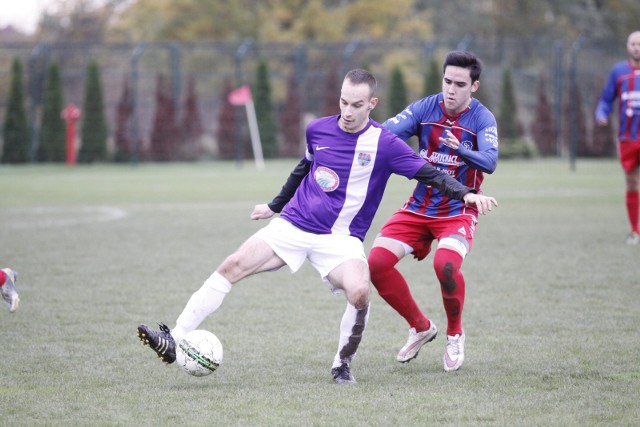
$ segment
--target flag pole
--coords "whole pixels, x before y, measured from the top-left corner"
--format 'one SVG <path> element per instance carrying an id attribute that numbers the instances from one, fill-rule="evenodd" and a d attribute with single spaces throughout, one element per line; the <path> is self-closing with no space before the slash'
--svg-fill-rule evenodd
<path id="1" fill-rule="evenodd" d="M 252 146 L 256 168 L 259 170 L 264 170 L 264 161 L 262 148 L 254 103 L 252 99 L 252 95 L 250 87 L 247 85 L 243 85 L 229 93 L 228 100 L 231 104 L 237 106 L 244 105 L 246 110 L 249 127 Z"/>
<path id="2" fill-rule="evenodd" d="M 252 99 L 250 99 L 245 105 L 249 126 L 250 134 L 254 156 L 255 164 L 257 170 L 264 170 L 264 161 L 261 142 L 259 132 L 255 109 Z"/>

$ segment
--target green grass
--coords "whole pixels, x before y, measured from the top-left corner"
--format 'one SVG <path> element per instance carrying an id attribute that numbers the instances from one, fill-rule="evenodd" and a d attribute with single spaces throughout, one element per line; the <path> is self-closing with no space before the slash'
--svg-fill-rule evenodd
<path id="1" fill-rule="evenodd" d="M 221 337 L 226 355 L 220 369 L 209 377 L 191 378 L 173 366 L 165 367 L 136 338 L 137 323 L 163 321 L 171 326 L 187 300 L 223 259 L 264 223 L 248 219 L 254 205 L 272 199 L 297 161 L 269 162 L 265 171 L 256 172 L 251 164 L 217 163 L 123 166 L 0 166 L 0 265 L 16 268 L 22 307 L 14 314 L 0 310 L 0 425 L 97 425 L 101 426 L 212 425 L 336 425 L 538 425 L 635 425 L 640 414 L 640 303 L 640 248 L 624 245 L 627 229 L 622 172 L 617 161 L 579 161 L 575 171 L 561 161 L 502 162 L 493 176 L 486 177 L 485 192 L 497 197 L 501 206 L 481 219 L 473 249 L 463 267 L 468 286 L 464 322 L 467 338 L 465 366 L 451 375 L 442 370 L 443 334 L 424 348 L 417 359 L 406 365 L 395 363 L 395 355 L 406 339 L 407 325 L 373 291 L 370 323 L 353 368 L 359 385 L 343 388 L 332 383 L 329 373 L 345 299 L 331 294 L 309 265 L 293 276 L 286 270 L 252 277 L 236 286 L 221 309 L 201 324 Z M 399 264 L 424 312 L 444 331 L 447 324 L 430 258 L 419 263 L 407 258 Z M 414 185 L 402 178 L 393 178 L 365 245 L 367 249 L 382 222 L 403 203 Z"/>

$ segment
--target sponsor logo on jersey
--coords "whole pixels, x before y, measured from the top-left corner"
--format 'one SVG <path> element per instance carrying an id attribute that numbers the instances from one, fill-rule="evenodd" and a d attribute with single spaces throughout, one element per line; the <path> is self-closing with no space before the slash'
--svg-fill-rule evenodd
<path id="1" fill-rule="evenodd" d="M 421 150 L 421 156 L 433 164 L 440 164 L 452 166 L 457 166 L 462 164 L 457 155 L 452 154 L 448 154 L 437 152 L 433 152 L 427 159 L 425 152 L 424 156 Z"/>
<path id="2" fill-rule="evenodd" d="M 621 94 L 621 100 L 626 103 L 625 115 L 628 117 L 632 117 L 638 113 L 633 111 L 636 109 L 640 109 L 640 91 L 626 91 Z"/>
<path id="3" fill-rule="evenodd" d="M 485 135 L 486 141 L 496 148 L 498 147 L 498 138 L 497 127 L 493 126 L 485 128 Z"/>
<path id="4" fill-rule="evenodd" d="M 364 167 L 369 165 L 371 161 L 371 155 L 367 153 L 359 153 L 358 156 L 357 160 L 359 165 Z"/>
<path id="5" fill-rule="evenodd" d="M 332 170 L 328 168 L 320 166 L 316 170 L 314 174 L 314 178 L 316 182 L 324 192 L 329 192 L 334 191 L 338 187 L 339 183 L 339 178 L 337 174 Z"/>

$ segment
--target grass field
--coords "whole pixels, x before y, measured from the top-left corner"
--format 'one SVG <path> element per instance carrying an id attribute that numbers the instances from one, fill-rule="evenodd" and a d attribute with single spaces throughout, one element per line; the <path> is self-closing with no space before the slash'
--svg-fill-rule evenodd
<path id="1" fill-rule="evenodd" d="M 192 378 L 173 366 L 165 367 L 136 338 L 136 324 L 163 321 L 171 326 L 187 300 L 222 260 L 263 223 L 248 220 L 253 206 L 275 196 L 296 161 L 269 162 L 265 171 L 256 172 L 251 164 L 217 163 L 123 166 L 0 166 L 0 265 L 17 269 L 21 308 L 14 314 L 0 310 L 0 425 L 131 426 L 198 425 L 266 426 L 517 425 L 551 426 L 637 425 L 640 411 L 640 248 L 624 245 L 627 229 L 622 172 L 617 161 L 579 161 L 575 172 L 563 161 L 502 162 L 493 176 L 486 177 L 485 192 L 497 197 L 501 206 L 481 219 L 474 247 L 463 266 L 467 284 L 464 324 L 467 337 L 465 365 L 456 374 L 442 371 L 443 334 L 424 348 L 416 360 L 402 366 L 395 361 L 396 352 L 405 342 L 408 326 L 373 292 L 370 322 L 352 370 L 359 384 L 350 388 L 333 384 L 329 372 L 337 344 L 338 324 L 345 306 L 344 296 L 333 296 L 308 264 L 294 276 L 287 270 L 254 276 L 237 285 L 220 309 L 200 326 L 219 335 L 226 351 L 222 367 L 210 377 Z M 400 265 L 425 313 L 444 331 L 447 324 L 430 258 L 420 263 L 407 258 Z M 367 250 L 379 226 L 406 198 L 414 185 L 402 178 L 393 178 L 365 245 Z"/>

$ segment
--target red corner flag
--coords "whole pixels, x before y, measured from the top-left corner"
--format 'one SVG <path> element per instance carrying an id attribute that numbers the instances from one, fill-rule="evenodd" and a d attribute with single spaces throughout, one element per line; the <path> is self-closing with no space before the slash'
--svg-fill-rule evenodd
<path id="1" fill-rule="evenodd" d="M 228 98 L 229 103 L 236 106 L 246 105 L 250 101 L 252 100 L 252 95 L 251 90 L 249 85 L 243 85 L 229 93 Z"/>

